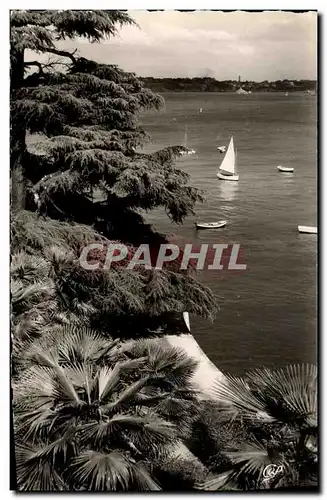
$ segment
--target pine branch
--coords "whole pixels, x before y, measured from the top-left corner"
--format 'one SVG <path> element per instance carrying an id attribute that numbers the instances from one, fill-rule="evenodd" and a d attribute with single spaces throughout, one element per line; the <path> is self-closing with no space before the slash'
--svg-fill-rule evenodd
<path id="1" fill-rule="evenodd" d="M 68 51 L 56 49 L 57 48 L 47 47 L 46 46 L 42 48 L 41 47 L 40 51 L 45 52 L 49 52 L 49 53 L 64 57 L 71 59 L 72 63 L 75 64 L 76 62 L 76 58 L 74 54 L 78 51 L 77 50 L 76 48 L 73 52 L 68 52 Z"/>
<path id="2" fill-rule="evenodd" d="M 77 260 L 84 244 L 105 239 L 135 245 L 147 242 L 151 249 L 151 258 L 154 265 L 160 244 L 167 241 L 167 237 L 159 234 L 144 220 L 139 211 L 146 211 L 162 207 L 174 223 L 182 223 L 187 215 L 192 214 L 196 203 L 202 199 L 199 191 L 188 185 L 189 175 L 175 167 L 174 160 L 182 151 L 182 146 L 174 146 L 149 154 L 136 150 L 143 148 L 147 137 L 138 123 L 138 116 L 143 108 L 159 108 L 162 104 L 162 98 L 145 88 L 143 82 L 132 73 L 127 73 L 114 65 L 99 64 L 57 47 L 56 43 L 59 39 L 83 37 L 96 41 L 115 34 L 117 26 L 130 23 L 128 15 L 119 11 L 17 11 L 12 16 L 11 44 L 12 70 L 15 81 L 11 94 L 11 124 L 16 136 L 22 130 L 17 157 L 23 168 L 23 177 L 28 203 L 24 205 L 38 213 L 27 217 L 25 211 L 19 223 L 15 219 L 13 245 L 23 245 L 33 255 L 43 254 L 54 242 L 66 252 L 73 251 Z M 55 266 L 56 288 L 61 306 L 60 314 L 73 321 L 89 321 L 98 328 L 109 328 L 113 335 L 148 335 L 159 331 L 179 328 L 174 318 L 186 310 L 211 318 L 214 308 L 214 298 L 208 289 L 178 271 L 178 262 L 173 262 L 163 270 L 159 277 L 141 268 L 130 271 L 119 263 L 109 272 L 90 273 L 70 262 L 63 271 Z M 61 58 L 70 67 L 70 71 L 55 71 L 51 62 L 23 61 L 23 52 L 26 47 Z M 24 80 L 24 66 L 40 68 Z M 75 221 L 67 228 L 66 221 Z"/>
<path id="3" fill-rule="evenodd" d="M 24 66 L 28 67 L 31 66 L 37 66 L 39 69 L 39 73 L 41 74 L 45 73 L 43 71 L 43 67 L 41 63 L 38 61 L 26 61 L 25 63 L 24 61 Z"/>

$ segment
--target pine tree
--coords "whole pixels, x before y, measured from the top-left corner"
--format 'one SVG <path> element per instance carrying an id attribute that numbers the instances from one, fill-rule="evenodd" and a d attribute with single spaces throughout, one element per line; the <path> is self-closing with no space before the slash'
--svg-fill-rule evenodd
<path id="1" fill-rule="evenodd" d="M 11 11 L 11 169 L 13 221 L 20 237 L 16 238 L 18 250 L 25 250 L 27 236 L 19 209 L 29 210 L 29 222 L 34 221 L 37 228 L 54 228 L 54 224 L 74 224 L 72 231 L 82 232 L 78 228 L 88 226 L 96 233 L 95 240 L 120 241 L 133 246 L 148 242 L 155 254 L 160 244 L 168 241 L 166 237 L 158 233 L 144 221 L 142 213 L 162 206 L 173 222 L 182 223 L 185 217 L 193 211 L 195 203 L 201 199 L 200 193 L 188 185 L 189 175 L 175 167 L 174 160 L 182 151 L 183 147 L 170 147 L 148 155 L 141 150 L 148 135 L 138 126 L 138 114 L 142 109 L 161 108 L 162 98 L 145 88 L 136 75 L 124 72 L 116 66 L 96 63 L 61 48 L 64 41 L 83 37 L 94 43 L 116 34 L 118 26 L 135 23 L 124 11 Z M 125 307 L 119 296 L 111 302 L 109 310 L 91 326 L 101 327 L 109 322 L 118 327 L 120 337 L 125 329 L 128 336 L 132 327 L 144 334 L 156 331 L 159 326 L 176 329 L 175 315 L 187 310 L 207 317 L 213 316 L 214 300 L 209 289 L 197 283 L 189 273 L 167 269 L 161 272 L 145 271 L 134 278 L 133 301 L 139 303 L 133 314 L 130 307 Z M 107 298 L 108 287 L 101 287 L 100 281 L 96 284 L 98 297 Z M 85 281 L 85 272 L 72 271 L 76 282 Z M 35 60 L 27 60 L 26 55 L 27 49 L 38 54 Z M 81 291 L 81 287 L 70 290 L 72 301 Z M 61 238 L 58 231 L 53 233 L 54 243 Z M 42 258 L 46 249 L 37 246 Z M 78 256 L 78 249 L 74 248 L 75 260 Z M 131 282 L 125 278 L 125 287 Z M 147 307 L 153 303 L 152 311 Z"/>

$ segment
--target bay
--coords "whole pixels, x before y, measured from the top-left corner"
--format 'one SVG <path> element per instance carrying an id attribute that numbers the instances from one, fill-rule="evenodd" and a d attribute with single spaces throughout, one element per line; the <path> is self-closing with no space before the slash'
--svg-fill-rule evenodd
<path id="1" fill-rule="evenodd" d="M 188 129 L 188 147 L 195 149 L 197 154 L 178 159 L 178 166 L 190 174 L 190 184 L 204 191 L 205 202 L 196 206 L 196 216 L 188 217 L 182 226 L 174 226 L 162 209 L 147 214 L 147 218 L 159 231 L 174 233 L 188 242 L 213 244 L 223 242 L 240 243 L 247 268 L 244 272 L 218 277 L 217 272 L 207 271 L 198 272 L 198 279 L 211 288 L 218 299 L 219 309 L 214 323 L 191 315 L 192 333 L 203 350 L 220 369 L 239 375 L 258 366 L 279 367 L 298 362 L 316 363 L 317 311 L 317 236 L 297 233 L 298 224 L 317 226 L 317 97 L 294 93 L 286 96 L 282 93 L 261 93 L 244 96 L 226 93 L 164 93 L 165 105 L 163 111 L 143 113 L 140 122 L 152 138 L 146 149 L 152 151 L 171 145 L 183 144 L 186 124 Z M 226 145 L 233 134 L 237 151 L 239 182 L 235 183 L 220 181 L 215 174 L 224 155 L 218 154 L 217 146 Z M 211 221 L 225 219 L 229 222 L 222 231 L 195 231 L 194 221 Z M 281 165 L 294 167 L 294 174 L 278 173 L 276 166 Z"/>

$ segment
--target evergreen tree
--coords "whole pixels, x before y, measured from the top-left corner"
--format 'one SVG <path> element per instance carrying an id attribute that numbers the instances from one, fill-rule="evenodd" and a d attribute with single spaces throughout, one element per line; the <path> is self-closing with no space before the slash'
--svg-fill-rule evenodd
<path id="1" fill-rule="evenodd" d="M 198 191 L 188 185 L 188 175 L 175 167 L 174 160 L 184 147 L 170 147 L 148 155 L 142 151 L 147 135 L 138 125 L 138 113 L 145 108 L 160 108 L 163 98 L 147 90 L 134 74 L 124 72 L 116 66 L 100 64 L 63 49 L 63 41 L 83 37 L 92 42 L 98 42 L 117 33 L 117 26 L 134 23 L 127 13 L 120 11 L 11 11 L 11 172 L 13 221 L 15 226 L 17 250 L 25 250 L 26 232 L 19 210 L 23 209 L 36 213 L 23 216 L 29 220 L 30 226 L 34 223 L 48 234 L 51 227 L 54 244 L 61 238 L 60 224 L 74 224 L 70 230 L 84 233 L 79 227 L 90 226 L 94 232 L 96 241 L 119 241 L 135 246 L 145 242 L 151 245 L 152 256 L 156 256 L 159 245 L 168 241 L 165 236 L 157 233 L 143 220 L 142 213 L 162 206 L 173 222 L 181 223 L 201 197 Z M 185 310 L 208 317 L 213 316 L 214 300 L 210 290 L 196 282 L 188 273 L 169 268 L 161 272 L 145 271 L 135 274 L 134 283 L 127 303 L 111 296 L 110 308 L 91 318 L 100 329 L 109 322 L 123 334 L 156 332 L 160 326 L 170 332 L 180 328 L 174 317 Z M 97 289 L 98 304 L 108 304 L 109 285 L 115 280 L 112 271 L 92 279 L 76 266 L 65 279 L 65 284 L 72 280 L 80 286 L 66 287 L 67 303 L 72 303 L 82 296 L 82 302 L 93 301 L 92 294 Z M 27 60 L 27 49 L 40 54 L 35 60 Z M 125 289 L 131 285 L 125 269 L 120 271 L 120 275 L 125 274 Z M 45 247 L 29 245 L 41 253 L 40 257 L 44 258 Z M 81 249 L 74 247 L 73 252 L 76 260 Z M 53 59 L 44 62 L 47 55 Z"/>

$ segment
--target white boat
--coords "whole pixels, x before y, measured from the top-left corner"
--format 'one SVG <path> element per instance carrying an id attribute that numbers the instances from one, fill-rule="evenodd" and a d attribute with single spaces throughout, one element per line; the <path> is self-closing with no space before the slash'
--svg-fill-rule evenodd
<path id="1" fill-rule="evenodd" d="M 233 137 L 231 137 L 229 145 L 226 153 L 219 168 L 217 175 L 221 180 L 234 181 L 238 181 L 240 176 L 235 174 L 236 158 L 236 153 L 234 149 L 234 144 Z"/>
<path id="2" fill-rule="evenodd" d="M 246 95 L 250 93 L 248 92 L 241 87 L 236 91 L 236 94 L 242 95 Z"/>
<path id="3" fill-rule="evenodd" d="M 304 233 L 317 234 L 317 227 L 309 226 L 303 226 L 299 225 L 298 227 L 298 231 L 301 233 Z"/>
<path id="4" fill-rule="evenodd" d="M 183 312 L 183 318 L 187 327 L 189 332 L 191 332 L 190 325 L 189 313 L 187 312 Z"/>
<path id="5" fill-rule="evenodd" d="M 277 169 L 282 172 L 290 173 L 294 172 L 294 168 L 292 167 L 284 167 L 280 165 L 276 167 L 278 168 Z"/>
<path id="6" fill-rule="evenodd" d="M 185 128 L 184 141 L 184 145 L 185 151 L 183 151 L 182 150 L 181 155 L 191 155 L 196 153 L 196 151 L 187 147 L 188 135 L 188 129 L 187 124 Z"/>
<path id="7" fill-rule="evenodd" d="M 225 153 L 227 148 L 225 147 L 227 146 L 221 146 L 217 147 L 217 150 L 221 153 Z"/>
<path id="8" fill-rule="evenodd" d="M 199 229 L 213 229 L 220 228 L 224 227 L 227 223 L 227 221 L 223 220 L 214 222 L 206 223 L 196 223 L 196 227 Z"/>

